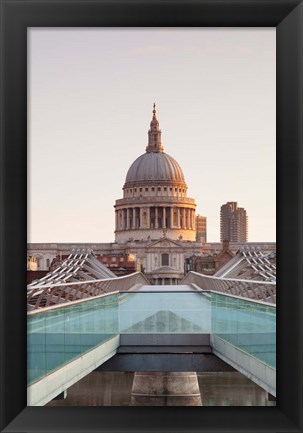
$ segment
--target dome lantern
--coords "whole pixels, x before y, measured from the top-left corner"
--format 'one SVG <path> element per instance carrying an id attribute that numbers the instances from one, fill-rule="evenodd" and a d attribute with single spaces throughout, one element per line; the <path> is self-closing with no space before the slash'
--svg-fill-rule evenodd
<path id="1" fill-rule="evenodd" d="M 146 148 L 146 152 L 150 153 L 151 152 L 156 152 L 154 153 L 163 152 L 164 149 L 161 143 L 161 131 L 159 128 L 159 123 L 156 116 L 156 106 L 154 102 L 153 107 L 153 115 L 152 119 L 150 123 L 150 128 L 148 132 L 148 145 Z"/>
<path id="2" fill-rule="evenodd" d="M 161 131 L 159 127 L 159 123 L 156 116 L 156 106 L 154 102 L 153 107 L 153 115 L 148 133 L 148 145 L 146 148 L 146 152 L 137 158 L 130 167 L 127 173 L 125 183 L 123 189 L 130 187 L 132 185 L 142 183 L 150 183 L 177 184 L 181 187 L 186 190 L 187 188 L 184 177 L 183 171 L 177 161 L 165 152 L 161 142 Z"/>

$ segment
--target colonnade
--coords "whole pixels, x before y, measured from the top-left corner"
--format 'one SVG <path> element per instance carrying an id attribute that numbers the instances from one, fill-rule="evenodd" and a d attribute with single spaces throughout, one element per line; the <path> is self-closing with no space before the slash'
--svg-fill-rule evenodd
<path id="1" fill-rule="evenodd" d="M 158 277 L 160 278 L 153 278 L 152 281 L 153 285 L 178 285 L 178 284 L 180 280 L 177 278 L 162 278 Z"/>
<path id="2" fill-rule="evenodd" d="M 184 207 L 166 207 L 154 206 L 152 207 L 133 207 L 116 210 L 116 230 L 127 230 L 144 228 L 153 229 L 159 229 L 172 228 L 195 230 L 195 209 Z"/>

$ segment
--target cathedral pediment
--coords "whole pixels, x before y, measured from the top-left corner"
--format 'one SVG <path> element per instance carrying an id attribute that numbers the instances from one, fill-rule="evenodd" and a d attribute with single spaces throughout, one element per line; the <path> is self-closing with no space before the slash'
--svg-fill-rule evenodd
<path id="1" fill-rule="evenodd" d="M 147 244 L 147 249 L 152 248 L 156 248 L 154 247 L 166 249 L 172 247 L 182 247 L 182 246 L 179 242 L 171 240 L 172 239 L 166 238 L 161 238 L 161 239 L 151 243 L 148 246 Z"/>

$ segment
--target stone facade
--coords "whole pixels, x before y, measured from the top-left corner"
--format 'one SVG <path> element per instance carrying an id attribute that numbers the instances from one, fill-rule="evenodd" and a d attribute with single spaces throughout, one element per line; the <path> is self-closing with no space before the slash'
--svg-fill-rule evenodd
<path id="1" fill-rule="evenodd" d="M 117 243 L 122 244 L 128 241 L 152 241 L 160 239 L 164 235 L 169 238 L 190 241 L 196 241 L 195 200 L 187 197 L 187 187 L 181 167 L 172 157 L 165 153 L 161 140 L 161 132 L 154 105 L 153 116 L 148 133 L 148 144 L 146 148 L 146 153 L 138 157 L 128 170 L 123 188 L 123 198 L 115 201 L 115 239 Z"/>
<path id="2" fill-rule="evenodd" d="M 222 250 L 222 243 L 218 242 L 214 243 L 207 243 L 201 246 L 201 243 L 193 242 L 185 242 L 162 237 L 159 241 L 149 242 L 142 241 L 138 242 L 132 241 L 124 244 L 110 243 L 32 243 L 27 245 L 27 250 L 28 257 L 38 257 L 36 271 L 45 271 L 50 268 L 46 265 L 51 257 L 50 264 L 55 257 L 63 257 L 69 254 L 73 249 L 92 249 L 98 257 L 132 253 L 136 258 L 136 262 L 142 264 L 144 272 L 151 281 L 155 282 L 154 278 L 158 279 L 158 284 L 170 284 L 170 278 L 177 278 L 171 282 L 177 283 L 183 273 L 190 269 L 184 269 L 185 264 L 193 255 L 200 256 L 204 254 L 209 254 L 208 258 L 204 256 L 205 263 L 214 264 L 214 257 L 218 256 Z M 265 253 L 276 251 L 276 242 L 258 242 L 236 243 L 229 243 L 229 250 L 234 255 L 243 246 L 259 248 Z M 161 254 L 167 252 L 169 255 L 168 260 L 169 266 L 162 266 L 162 258 Z M 174 269 L 174 276 L 165 274 L 163 267 Z M 213 273 L 214 266 L 209 266 L 209 270 Z M 208 273 L 206 268 L 205 267 L 203 273 Z M 167 279 L 160 282 L 160 278 L 165 278 Z M 201 273 L 201 268 L 196 270 Z M 169 245 L 165 244 L 168 241 Z"/>
<path id="3" fill-rule="evenodd" d="M 123 188 L 123 197 L 115 201 L 115 243 L 73 243 L 51 244 L 28 244 L 28 269 L 48 270 L 54 258 L 69 255 L 72 250 L 79 249 L 91 249 L 101 262 L 103 257 L 125 257 L 129 254 L 134 255 L 141 268 L 152 284 L 178 284 L 186 271 L 185 265 L 190 257 L 207 253 L 213 256 L 218 255 L 222 250 L 222 243 L 205 243 L 200 239 L 196 242 L 196 230 L 195 199 L 187 197 L 187 187 L 181 167 L 172 157 L 165 153 L 161 140 L 161 133 L 154 106 L 152 119 L 148 133 L 148 143 L 145 153 L 137 158 L 128 170 Z M 265 252 L 275 251 L 275 243 L 250 243 L 251 246 L 258 246 Z M 230 244 L 229 249 L 234 254 L 240 249 L 241 243 Z M 214 257 L 210 257 L 209 262 L 214 264 Z M 226 255 L 222 259 L 228 259 Z"/>
<path id="4" fill-rule="evenodd" d="M 184 242 L 177 240 L 173 240 L 166 237 L 162 237 L 156 241 L 130 241 L 123 244 L 113 243 L 84 243 L 70 244 L 66 243 L 58 244 L 28 244 L 28 257 L 39 257 L 37 270 L 48 270 L 47 261 L 44 257 L 63 258 L 67 256 L 72 250 L 83 249 L 91 249 L 100 261 L 107 266 L 112 265 L 112 261 L 106 263 L 102 258 L 109 257 L 120 257 L 128 255 L 130 253 L 135 256 L 136 264 L 140 264 L 140 267 L 152 284 L 157 284 L 161 285 L 168 284 L 177 284 L 184 276 L 184 260 L 192 255 L 201 253 L 201 244 L 194 242 Z M 114 269 L 109 266 L 112 271 L 116 273 Z M 138 269 L 138 265 L 134 270 Z"/>

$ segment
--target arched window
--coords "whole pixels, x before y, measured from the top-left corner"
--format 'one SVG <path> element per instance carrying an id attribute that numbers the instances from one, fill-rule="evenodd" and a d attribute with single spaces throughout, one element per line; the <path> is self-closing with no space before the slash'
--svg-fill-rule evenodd
<path id="1" fill-rule="evenodd" d="M 169 254 L 165 253 L 164 252 L 161 256 L 162 260 L 162 266 L 169 266 Z"/>

